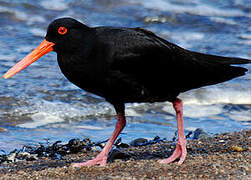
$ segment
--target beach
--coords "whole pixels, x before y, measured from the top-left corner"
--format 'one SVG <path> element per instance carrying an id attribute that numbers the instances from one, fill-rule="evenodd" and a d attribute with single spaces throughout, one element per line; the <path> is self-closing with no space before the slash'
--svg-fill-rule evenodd
<path id="1" fill-rule="evenodd" d="M 2 164 L 0 171 L 1 176 L 0 179 L 250 179 L 251 167 L 250 159 L 251 145 L 251 130 L 247 130 L 238 132 L 221 134 L 210 137 L 200 138 L 197 140 L 189 140 L 187 145 L 188 155 L 184 163 L 180 166 L 175 162 L 168 164 L 162 164 L 158 163 L 158 159 L 166 158 L 171 154 L 175 146 L 174 142 L 168 142 L 158 143 L 151 145 L 136 147 L 120 148 L 120 152 L 128 155 L 125 161 L 116 157 L 104 167 L 96 166 L 76 168 L 71 166 L 71 162 L 80 162 L 95 157 L 99 153 L 90 151 L 86 153 L 69 154 L 63 157 L 62 160 L 53 160 L 49 158 L 43 158 L 33 161 L 22 161 L 15 163 Z"/>

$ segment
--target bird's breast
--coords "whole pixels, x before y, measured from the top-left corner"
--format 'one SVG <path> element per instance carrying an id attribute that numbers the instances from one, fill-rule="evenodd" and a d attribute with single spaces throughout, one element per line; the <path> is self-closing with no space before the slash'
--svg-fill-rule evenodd
<path id="1" fill-rule="evenodd" d="M 77 86 L 86 91 L 96 94 L 100 96 L 104 96 L 105 88 L 104 73 L 102 69 L 96 63 L 92 63 L 92 61 L 91 60 L 87 61 L 84 60 L 79 57 L 75 58 L 71 56 L 58 56 L 58 63 L 61 70 L 61 71 L 68 80 Z"/>

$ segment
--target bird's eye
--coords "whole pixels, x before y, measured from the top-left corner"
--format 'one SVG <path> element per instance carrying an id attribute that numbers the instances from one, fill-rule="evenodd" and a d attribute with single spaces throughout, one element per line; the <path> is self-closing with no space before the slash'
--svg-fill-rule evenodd
<path id="1" fill-rule="evenodd" d="M 58 33 L 61 35 L 63 35 L 67 33 L 67 28 L 63 27 L 59 27 L 58 29 Z"/>

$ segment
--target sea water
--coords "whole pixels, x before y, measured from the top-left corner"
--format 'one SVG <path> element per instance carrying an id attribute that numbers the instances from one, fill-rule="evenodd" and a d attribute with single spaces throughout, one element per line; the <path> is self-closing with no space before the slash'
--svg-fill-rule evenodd
<path id="1" fill-rule="evenodd" d="M 185 48 L 204 53 L 236 57 L 251 58 L 251 1 L 238 0 L 222 1 L 201 0 L 195 1 L 177 0 L 149 0 L 145 1 L 135 0 L 58 0 L 51 1 L 45 0 L 38 1 L 16 0 L 11 1 L 5 0 L 0 0 L 0 73 L 2 74 L 19 61 L 42 41 L 49 23 L 56 18 L 70 16 L 91 26 L 105 25 L 110 26 L 142 27 L 152 31 L 162 37 Z M 96 141 L 100 141 L 108 139 L 113 131 L 116 120 L 115 112 L 112 106 L 103 99 L 78 88 L 69 82 L 61 73 L 56 61 L 56 53 L 49 53 L 23 71 L 8 80 L 0 79 L 0 149 L 7 152 L 16 148 L 20 148 L 24 145 L 30 144 L 34 145 L 48 141 L 52 142 L 58 140 L 67 141 L 72 138 L 83 138 L 88 137 Z M 251 125 L 251 70 L 246 75 L 221 84 L 201 88 L 184 93 L 179 96 L 184 102 L 184 109 L 185 129 L 190 131 L 201 128 L 208 133 L 212 134 L 249 129 Z M 171 139 L 176 131 L 176 124 L 175 113 L 170 102 L 143 104 L 133 103 L 125 105 L 128 124 L 121 135 L 123 141 L 128 142 L 138 137 L 151 138 L 158 135 L 163 138 Z M 251 69 L 251 64 L 242 66 Z"/>

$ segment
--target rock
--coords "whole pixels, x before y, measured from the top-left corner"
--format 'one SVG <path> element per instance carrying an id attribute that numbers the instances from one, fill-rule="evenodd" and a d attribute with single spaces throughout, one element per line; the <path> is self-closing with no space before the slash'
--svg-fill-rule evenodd
<path id="1" fill-rule="evenodd" d="M 20 160 L 25 160 L 29 161 L 36 160 L 38 159 L 37 154 L 31 154 L 27 152 L 19 152 L 21 153 L 17 153 L 16 158 Z"/>
<path id="2" fill-rule="evenodd" d="M 117 149 L 114 150 L 113 149 L 108 158 L 109 161 L 114 161 L 115 159 L 119 159 L 124 160 L 128 159 L 132 156 L 128 153 L 126 153 L 121 151 Z"/>
<path id="3" fill-rule="evenodd" d="M 10 153 L 7 157 L 7 161 L 14 162 L 15 162 L 16 152 L 16 150 L 14 150 L 14 151 Z"/>
<path id="4" fill-rule="evenodd" d="M 116 148 L 127 148 L 130 146 L 128 144 L 124 143 L 122 143 L 122 139 L 120 138 L 115 142 L 114 146 L 115 144 Z"/>
<path id="5" fill-rule="evenodd" d="M 199 128 L 197 128 L 194 132 L 193 139 L 200 139 L 198 138 L 203 139 L 210 137 L 203 129 Z"/>
<path id="6" fill-rule="evenodd" d="M 141 146 L 147 143 L 149 141 L 147 139 L 143 138 L 138 138 L 130 142 L 130 145 L 134 147 Z"/>

